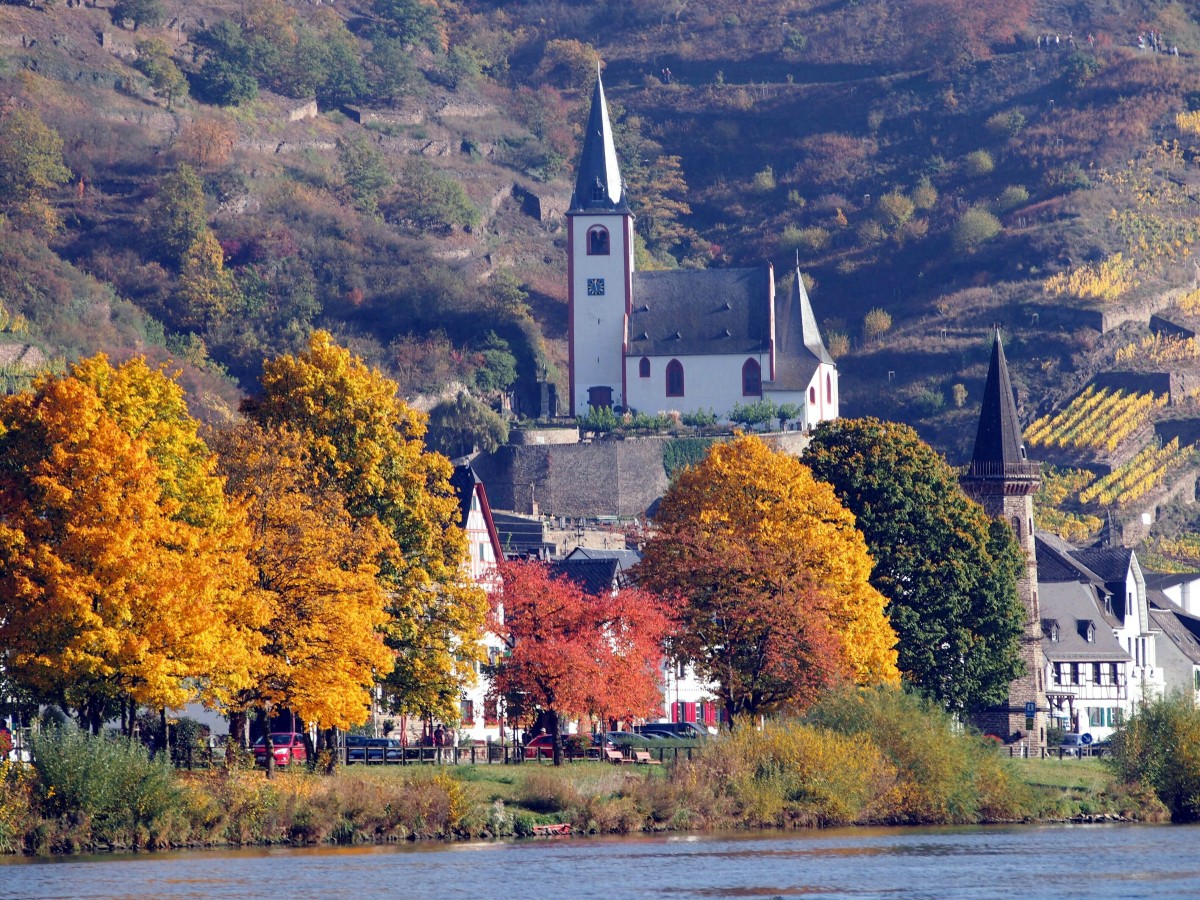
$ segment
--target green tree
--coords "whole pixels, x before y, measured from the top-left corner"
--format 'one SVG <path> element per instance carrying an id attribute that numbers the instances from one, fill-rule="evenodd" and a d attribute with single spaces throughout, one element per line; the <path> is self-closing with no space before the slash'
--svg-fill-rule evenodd
<path id="1" fill-rule="evenodd" d="M 468 198 L 461 184 L 423 159 L 410 159 L 405 166 L 402 177 L 385 212 L 388 220 L 410 225 L 415 231 L 445 233 L 457 226 L 471 226 L 477 222 L 479 214 Z"/>
<path id="2" fill-rule="evenodd" d="M 1026 615 L 1015 586 L 1023 565 L 1020 548 L 1007 525 L 993 521 L 961 491 L 952 468 L 908 426 L 871 419 L 839 419 L 819 424 L 804 458 L 816 477 L 830 484 L 844 505 L 854 514 L 875 562 L 870 581 L 888 600 L 887 612 L 899 639 L 899 669 L 919 692 L 946 705 L 952 711 L 974 711 L 1006 700 L 1010 681 L 1022 671 L 1019 653 Z"/>
<path id="3" fill-rule="evenodd" d="M 166 99 L 168 110 L 172 107 L 174 98 L 186 95 L 188 82 L 171 57 L 167 45 L 161 39 L 150 39 L 137 42 L 138 57 L 134 64 L 137 69 L 147 76 L 154 91 Z"/>
<path id="4" fill-rule="evenodd" d="M 393 103 L 415 91 L 421 82 L 421 75 L 414 63 L 412 53 L 401 40 L 388 36 L 384 31 L 376 31 L 371 34 L 371 48 L 367 56 L 367 79 L 369 95 L 374 99 Z"/>
<path id="5" fill-rule="evenodd" d="M 34 110 L 14 108 L 0 114 L 0 209 L 24 218 L 41 222 L 51 231 L 57 227 L 57 216 L 46 201 L 47 193 L 71 179 L 71 172 L 65 165 L 62 153 L 63 143 L 57 132 L 45 124 Z"/>
<path id="6" fill-rule="evenodd" d="M 338 158 L 346 188 L 357 206 L 365 212 L 372 214 L 378 211 L 379 195 L 394 183 L 381 152 L 362 135 L 354 135 L 338 140 Z"/>
<path id="7" fill-rule="evenodd" d="M 149 226 L 152 238 L 163 258 L 175 264 L 180 264 L 184 256 L 208 230 L 206 205 L 202 182 L 198 174 L 191 166 L 181 163 L 162 180 L 149 214 Z"/>
<path id="8" fill-rule="evenodd" d="M 374 12 L 382 20 L 382 27 L 389 35 L 408 47 L 423 44 L 435 51 L 442 50 L 444 42 L 440 12 L 437 4 L 428 0 L 374 0 Z"/>
<path id="9" fill-rule="evenodd" d="M 452 458 L 470 454 L 476 449 L 486 452 L 493 452 L 508 441 L 509 425 L 495 412 L 465 392 L 460 392 L 453 401 L 444 401 L 434 406 L 430 411 L 426 442 L 430 449 Z"/>
<path id="10" fill-rule="evenodd" d="M 119 24 L 125 21 L 133 21 L 135 31 L 143 24 L 154 26 L 159 24 L 165 16 L 165 8 L 161 0 L 117 0 L 110 11 L 114 22 Z"/>

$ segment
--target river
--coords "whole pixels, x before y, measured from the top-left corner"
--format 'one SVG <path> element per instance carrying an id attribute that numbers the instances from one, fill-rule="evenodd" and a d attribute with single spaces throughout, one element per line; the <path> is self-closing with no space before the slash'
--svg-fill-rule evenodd
<path id="1" fill-rule="evenodd" d="M 275 900 L 314 897 L 358 898 L 535 898 L 539 900 L 648 898 L 683 900 L 687 898 L 886 897 L 923 898 L 984 897 L 1115 898 L 1200 895 L 1200 826 L 1092 825 L 1051 825 L 924 829 L 844 829 L 823 831 L 548 839 L 371 847 L 178 852 L 140 855 L 43 859 L 0 858 L 0 898 L 236 897 Z"/>

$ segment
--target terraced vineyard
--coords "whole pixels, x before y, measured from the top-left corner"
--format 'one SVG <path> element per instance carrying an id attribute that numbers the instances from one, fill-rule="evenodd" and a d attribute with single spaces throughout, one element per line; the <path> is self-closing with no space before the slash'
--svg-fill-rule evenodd
<path id="1" fill-rule="evenodd" d="M 1180 447 L 1180 439 L 1176 438 L 1163 447 L 1146 447 L 1128 462 L 1080 492 L 1079 499 L 1082 504 L 1096 503 L 1104 507 L 1129 505 L 1140 499 L 1152 490 L 1163 484 L 1170 473 L 1192 460 L 1195 454 L 1195 447 Z"/>
<path id="2" fill-rule="evenodd" d="M 1037 419 L 1026 429 L 1025 438 L 1029 446 L 1073 450 L 1111 453 L 1150 419 L 1156 410 L 1165 406 L 1169 397 L 1165 394 L 1156 396 L 1153 392 L 1135 393 L 1120 390 L 1098 389 L 1093 385 L 1084 390 L 1062 412 Z"/>

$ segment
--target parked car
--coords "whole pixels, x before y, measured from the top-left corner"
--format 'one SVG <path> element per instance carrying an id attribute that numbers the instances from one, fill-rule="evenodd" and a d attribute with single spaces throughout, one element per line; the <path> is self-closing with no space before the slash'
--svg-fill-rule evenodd
<path id="1" fill-rule="evenodd" d="M 544 759 L 553 758 L 554 748 L 554 739 L 552 734 L 543 734 L 537 736 L 532 739 L 525 745 L 524 756 L 527 759 Z"/>
<path id="2" fill-rule="evenodd" d="M 664 735 L 680 739 L 699 739 L 708 738 L 710 734 L 706 727 L 693 722 L 657 722 L 633 727 L 635 732 L 653 732 L 660 735 Z"/>
<path id="3" fill-rule="evenodd" d="M 403 756 L 404 750 L 399 740 L 395 738 L 372 738 L 359 735 L 348 735 L 345 740 L 346 744 L 346 758 L 347 764 L 367 762 L 371 763 L 388 762 L 400 762 Z"/>
<path id="4" fill-rule="evenodd" d="M 277 766 L 286 766 L 294 762 L 305 762 L 307 758 L 307 752 L 303 734 L 297 733 L 272 733 L 270 737 L 273 747 L 274 760 Z M 265 739 L 261 737 L 252 745 L 255 758 L 256 765 L 266 765 L 266 750 Z"/>
<path id="5" fill-rule="evenodd" d="M 1066 755 L 1078 757 L 1089 751 L 1092 743 L 1092 736 L 1089 734 L 1071 733 L 1065 733 L 1062 737 L 1059 747 L 1062 755 Z"/>

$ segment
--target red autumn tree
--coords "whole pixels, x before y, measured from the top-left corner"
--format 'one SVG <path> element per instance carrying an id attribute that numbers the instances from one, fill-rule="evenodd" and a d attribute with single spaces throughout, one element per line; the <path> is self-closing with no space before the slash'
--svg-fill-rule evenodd
<path id="1" fill-rule="evenodd" d="M 555 575 L 544 562 L 518 561 L 500 565 L 501 590 L 493 593 L 492 630 L 504 640 L 508 651 L 495 671 L 490 692 L 526 712 L 548 712 L 555 741 L 555 764 L 561 764 L 559 737 L 562 719 L 597 713 L 608 716 L 646 716 L 661 702 L 660 662 L 663 656 L 663 643 L 672 625 L 661 603 L 654 595 L 629 587 L 616 594 L 590 595 L 568 578 Z"/>

